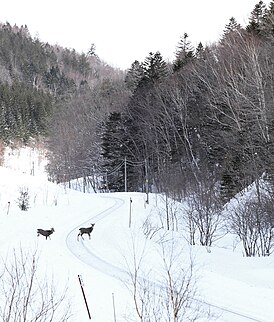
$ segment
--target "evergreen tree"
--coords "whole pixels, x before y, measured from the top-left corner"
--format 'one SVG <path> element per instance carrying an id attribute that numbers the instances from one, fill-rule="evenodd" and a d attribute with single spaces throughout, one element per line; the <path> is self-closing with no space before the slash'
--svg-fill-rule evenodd
<path id="1" fill-rule="evenodd" d="M 102 142 L 101 144 L 103 161 L 104 183 L 110 191 L 124 191 L 125 187 L 125 165 L 127 168 L 127 185 L 128 191 L 135 190 L 133 186 L 134 169 L 130 165 L 133 156 L 131 153 L 131 145 L 130 138 L 127 132 L 128 125 L 126 125 L 126 121 L 123 115 L 119 112 L 112 112 L 108 117 L 104 127 L 104 131 L 102 137 Z"/>
<path id="2" fill-rule="evenodd" d="M 264 5 L 263 1 L 259 1 L 259 3 L 255 5 L 255 7 L 251 13 L 251 15 L 249 19 L 249 23 L 246 28 L 247 31 L 250 32 L 258 34 L 260 34 L 262 29 L 262 22 L 265 14 L 266 8 L 265 3 Z"/>
<path id="3" fill-rule="evenodd" d="M 156 53 L 149 52 L 149 57 L 148 55 L 145 59 L 143 64 L 144 72 L 144 79 L 149 82 L 153 83 L 158 81 L 164 78 L 168 75 L 168 70 L 166 62 L 163 60 L 162 56 L 158 50 Z"/>
<path id="4" fill-rule="evenodd" d="M 125 78 L 125 82 L 127 86 L 133 93 L 139 84 L 141 80 L 144 76 L 144 68 L 143 66 L 139 61 L 135 60 L 132 64 L 130 69 L 127 72 Z"/>
<path id="5" fill-rule="evenodd" d="M 200 58 L 202 57 L 205 50 L 202 43 L 200 41 L 196 49 L 195 56 L 195 57 Z"/>
<path id="6" fill-rule="evenodd" d="M 97 56 L 96 53 L 96 47 L 94 43 L 92 43 L 89 50 L 88 51 L 87 55 L 91 57 L 96 56 Z"/>
<path id="7" fill-rule="evenodd" d="M 186 33 L 184 33 L 184 35 L 180 40 L 177 48 L 176 57 L 173 68 L 174 68 L 174 71 L 176 71 L 183 67 L 185 65 L 192 60 L 193 60 L 194 56 L 194 50 L 189 40 L 188 39 L 188 34 Z"/>
<path id="8" fill-rule="evenodd" d="M 232 17 L 229 19 L 229 23 L 225 25 L 224 33 L 224 37 L 231 34 L 232 33 L 237 31 L 241 29 L 241 25 L 238 23 L 234 17 Z"/>
<path id="9" fill-rule="evenodd" d="M 273 40 L 274 34 L 274 1 L 271 1 L 267 9 L 265 9 L 262 15 L 261 22 L 261 35 L 267 39 L 269 39 Z"/>

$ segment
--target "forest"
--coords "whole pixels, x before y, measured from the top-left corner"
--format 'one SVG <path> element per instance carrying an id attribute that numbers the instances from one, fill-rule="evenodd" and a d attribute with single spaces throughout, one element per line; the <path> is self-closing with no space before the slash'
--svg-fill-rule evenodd
<path id="1" fill-rule="evenodd" d="M 187 32 L 179 39 L 174 62 L 166 62 L 160 52 L 149 53 L 143 62 L 134 61 L 129 69 L 124 71 L 111 67 L 97 56 L 95 45 L 91 44 L 89 52 L 80 54 L 70 49 L 49 45 L 31 37 L 26 26 L 11 26 L 7 23 L 0 25 L 0 136 L 3 143 L 7 145 L 19 142 L 26 144 L 33 139 L 43 141 L 48 151 L 48 175 L 51 180 L 58 183 L 80 178 L 91 181 L 95 192 L 129 191 L 158 192 L 179 201 L 190 197 L 189 225 L 200 226 L 201 232 L 208 230 L 209 234 L 201 234 L 200 242 L 204 245 L 211 245 L 216 215 L 225 203 L 252 183 L 256 185 L 257 197 L 249 202 L 233 219 L 240 227 L 242 218 L 249 218 L 251 227 L 258 227 L 257 238 L 271 234 L 274 223 L 273 210 L 274 159 L 273 155 L 274 123 L 274 0 L 267 6 L 260 0 L 250 14 L 248 26 L 243 27 L 232 17 L 224 27 L 223 35 L 216 43 L 205 46 L 201 43 L 194 49 Z M 260 249 L 247 248 L 247 254 L 269 255 L 268 239 L 263 241 Z M 268 187 L 268 195 L 262 192 L 262 182 Z M 242 231 L 248 231 L 249 227 L 243 226 Z"/>
<path id="2" fill-rule="evenodd" d="M 273 1 L 267 9 L 261 0 L 250 15 L 249 24 L 244 28 L 232 17 L 225 26 L 222 38 L 215 44 L 205 47 L 201 43 L 194 49 L 186 32 L 179 41 L 175 61 L 171 63 L 164 61 L 160 52 L 150 53 L 143 62 L 134 61 L 129 70 L 117 74 L 115 69 L 108 76 L 95 81 L 91 85 L 89 79 L 82 90 L 78 88 L 75 94 L 58 101 L 52 113 L 48 139 L 51 153 L 49 173 L 53 180 L 60 182 L 80 177 L 103 178 L 101 189 L 112 191 L 124 191 L 124 169 L 127 164 L 127 191 L 144 191 L 148 189 L 167 193 L 179 199 L 186 193 L 204 185 L 211 187 L 218 185 L 223 201 L 227 200 L 250 184 L 263 176 L 271 182 L 272 178 L 273 132 L 273 52 L 274 46 L 273 22 L 274 6 Z"/>

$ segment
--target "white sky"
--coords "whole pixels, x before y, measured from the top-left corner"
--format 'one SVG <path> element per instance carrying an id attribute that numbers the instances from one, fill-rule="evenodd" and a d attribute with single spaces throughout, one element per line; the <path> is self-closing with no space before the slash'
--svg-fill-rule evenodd
<path id="1" fill-rule="evenodd" d="M 232 16 L 244 26 L 247 24 L 250 13 L 259 0 L 198 0 L 194 1 L 184 0 L 141 0 L 137 1 L 129 0 L 80 0 L 76 1 L 66 0 L 49 0 L 45 1 L 37 0 L 11 0 L 7 1 L 1 0 L 0 21 L 19 25 L 27 25 L 32 36 L 38 36 L 41 41 L 48 42 L 52 45 L 57 43 L 63 47 L 73 48 L 80 52 L 87 52 L 93 42 L 96 46 L 96 51 L 100 58 L 115 67 L 128 68 L 134 60 L 143 61 L 149 53 L 159 50 L 165 59 L 173 59 L 177 44 L 185 32 L 189 34 L 189 40 L 196 46 L 199 41 L 205 44 L 217 40 Z M 269 4 L 269 0 L 264 3 Z"/>

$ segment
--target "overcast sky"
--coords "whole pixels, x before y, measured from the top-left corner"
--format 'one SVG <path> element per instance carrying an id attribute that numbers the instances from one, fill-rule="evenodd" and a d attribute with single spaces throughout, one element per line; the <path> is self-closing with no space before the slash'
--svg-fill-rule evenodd
<path id="1" fill-rule="evenodd" d="M 181 37 L 186 32 L 194 46 L 200 41 L 204 44 L 217 40 L 232 16 L 244 26 L 248 23 L 248 17 L 259 0 L 179 0 L 73 0 L 8 0 L 10 1 L 0 0 L 0 22 L 19 25 L 27 25 L 32 36 L 38 36 L 41 41 L 48 42 L 52 45 L 57 44 L 63 47 L 73 48 L 77 51 L 86 53 L 93 42 L 96 47 L 96 51 L 99 57 L 113 66 L 125 69 L 130 67 L 131 63 L 135 60 L 143 61 L 150 52 L 160 51 L 165 60 L 173 60 L 177 45 Z M 270 1 L 263 1 L 268 5 Z"/>

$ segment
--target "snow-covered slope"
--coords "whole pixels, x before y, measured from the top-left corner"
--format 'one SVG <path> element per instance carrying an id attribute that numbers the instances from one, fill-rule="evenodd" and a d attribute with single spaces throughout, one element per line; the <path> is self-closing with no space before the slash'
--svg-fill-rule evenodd
<path id="1" fill-rule="evenodd" d="M 29 170 L 33 165 L 32 160 L 22 152 L 20 158 L 6 159 L 5 167 L 0 167 L 0 228 L 0 253 L 4 262 L 9 262 L 14 252 L 37 253 L 39 277 L 45 276 L 61 290 L 67 286 L 68 290 L 65 299 L 70 301 L 70 307 L 73 314 L 71 321 L 90 321 L 86 308 L 78 276 L 81 276 L 88 306 L 93 322 L 130 321 L 138 321 L 134 308 L 133 298 L 129 291 L 129 275 L 135 247 L 135 255 L 142 259 L 141 272 L 149 272 L 149 278 L 161 283 L 161 258 L 158 244 L 144 237 L 142 226 L 147 217 L 156 214 L 161 200 L 155 195 L 150 195 L 150 205 L 145 204 L 146 196 L 140 193 L 86 194 L 59 186 L 47 181 L 42 166 L 40 171 L 35 171 L 33 176 Z M 191 257 L 195 266 L 199 300 L 212 305 L 211 310 L 218 315 L 217 321 L 222 322 L 255 321 L 274 322 L 274 255 L 265 258 L 244 258 L 240 247 L 233 247 L 234 238 L 227 236 L 211 249 L 210 253 L 204 247 L 196 246 L 190 249 L 185 240 L 179 233 L 165 233 L 161 232 L 156 236 L 169 240 L 174 237 L 182 250 L 186 262 Z M 30 208 L 26 211 L 21 211 L 18 206 L 18 199 L 23 188 L 28 191 Z M 86 234 L 83 240 L 77 241 L 78 228 L 82 226 L 89 226 L 91 222 L 96 224 L 89 240 Z M 56 230 L 48 240 L 36 234 L 37 228 L 50 229 L 52 226 Z M 0 307 L 3 307 L 4 299 L 0 297 Z M 5 266 L 1 261 L 1 272 Z M 23 167 L 27 162 L 31 167 Z M 198 305 L 203 306 L 201 301 Z"/>

